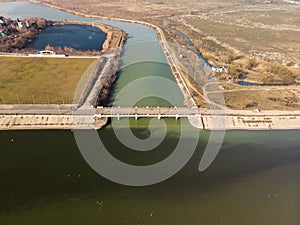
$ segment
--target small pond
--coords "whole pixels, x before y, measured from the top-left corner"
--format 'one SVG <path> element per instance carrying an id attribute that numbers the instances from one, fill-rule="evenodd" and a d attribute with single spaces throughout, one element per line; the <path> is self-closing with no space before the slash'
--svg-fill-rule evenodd
<path id="1" fill-rule="evenodd" d="M 106 33 L 95 27 L 87 25 L 59 25 L 55 26 L 51 26 L 42 31 L 39 36 L 33 43 L 27 47 L 32 48 L 39 50 L 44 50 L 47 45 L 55 47 L 70 47 L 76 50 L 83 51 L 95 50 L 100 51 L 102 50 L 102 46 L 105 41 L 107 36 Z"/>

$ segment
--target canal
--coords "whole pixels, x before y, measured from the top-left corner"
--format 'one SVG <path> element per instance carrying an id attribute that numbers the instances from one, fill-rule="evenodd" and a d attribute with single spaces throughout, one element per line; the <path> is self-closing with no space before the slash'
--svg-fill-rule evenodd
<path id="1" fill-rule="evenodd" d="M 124 146 L 116 135 L 115 129 L 121 135 L 126 136 L 128 131 L 121 121 L 113 123 L 98 133 L 100 138 L 112 156 L 128 164 L 139 166 L 151 165 L 166 159 L 173 152 L 181 137 L 181 127 L 185 127 L 189 131 L 182 137 L 188 142 L 193 142 L 196 134 L 199 138 L 193 157 L 182 170 L 166 181 L 148 187 L 134 187 L 121 185 L 110 181 L 97 174 L 85 161 L 76 144 L 73 131 L 0 131 L 1 154 L 0 163 L 0 224 L 7 225 L 70 224 L 75 225 L 89 224 L 119 225 L 124 224 L 157 225 L 208 224 L 206 225 L 225 224 L 283 225 L 282 224 L 296 225 L 300 224 L 300 152 L 299 131 L 227 131 L 219 154 L 211 166 L 202 173 L 197 170 L 211 133 L 197 130 L 184 120 L 167 119 L 162 121 L 143 119 L 137 121 L 129 120 L 131 130 L 139 139 L 145 139 L 151 136 L 154 143 L 161 138 L 162 128 L 167 125 L 166 135 L 160 145 L 151 151 L 143 152 L 136 151 Z M 110 101 L 111 105 L 124 106 L 130 103 L 126 97 L 118 95 L 126 88 L 133 89 L 138 96 L 149 92 L 157 83 L 151 77 L 175 82 L 154 31 L 141 25 L 98 20 L 125 30 L 129 37 L 122 60 L 122 67 Z M 95 19 L 87 19 L 32 3 L 0 3 L 0 15 L 14 17 L 28 17 L 37 16 L 55 20 L 77 20 L 95 22 Z M 131 104 L 158 106 L 171 105 L 169 101 L 162 98 L 170 92 L 177 100 L 176 105 L 182 105 L 183 99 L 179 87 L 168 90 L 158 89 L 156 93 Z M 130 86 L 134 81 L 144 78 L 146 83 Z M 152 134 L 148 127 L 150 123 Z"/>

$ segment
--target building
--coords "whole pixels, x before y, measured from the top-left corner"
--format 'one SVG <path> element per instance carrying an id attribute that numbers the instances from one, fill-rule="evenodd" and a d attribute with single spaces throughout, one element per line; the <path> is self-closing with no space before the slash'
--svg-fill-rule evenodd
<path id="1" fill-rule="evenodd" d="M 214 67 L 212 67 L 213 72 L 219 73 L 226 72 L 227 72 L 227 67 L 225 66 L 221 67 L 218 67 L 220 68 Z"/>
<path id="2" fill-rule="evenodd" d="M 3 36 L 5 36 L 5 32 L 4 34 L 5 28 L 0 28 L 0 37 Z"/>
<path id="3" fill-rule="evenodd" d="M 18 27 L 19 29 L 26 28 L 26 23 L 22 22 L 18 22 Z"/>
<path id="4" fill-rule="evenodd" d="M 30 24 L 28 19 L 24 19 L 23 21 L 25 24 L 26 28 L 29 28 L 30 26 Z"/>

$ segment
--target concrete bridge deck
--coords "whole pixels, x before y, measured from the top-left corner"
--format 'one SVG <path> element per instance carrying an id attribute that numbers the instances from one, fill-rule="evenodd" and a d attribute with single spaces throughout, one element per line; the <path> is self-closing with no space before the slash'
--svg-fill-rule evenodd
<path id="1" fill-rule="evenodd" d="M 39 129 L 74 129 L 74 127 L 81 129 L 99 129 L 105 125 L 110 117 L 119 119 L 126 118 L 134 118 L 136 119 L 149 117 L 158 119 L 171 117 L 175 119 L 184 118 L 188 118 L 192 125 L 200 129 L 214 130 L 223 129 L 230 130 L 234 129 L 243 130 L 260 130 L 283 129 L 300 129 L 300 111 L 277 111 L 241 110 L 211 111 L 206 109 L 181 107 L 102 107 L 94 108 L 90 106 L 85 106 L 77 110 L 75 105 L 0 105 L 0 130 L 16 130 Z M 220 127 L 215 126 L 215 121 L 220 121 Z"/>
<path id="2" fill-rule="evenodd" d="M 207 111 L 206 109 L 202 109 L 195 107 L 196 108 L 178 107 L 110 107 L 112 108 L 106 107 L 98 107 L 95 112 L 95 113 L 98 117 L 123 118 L 138 118 L 145 117 L 143 118 L 151 117 L 155 117 L 162 118 L 173 117 L 177 119 L 179 118 L 186 117 L 195 117 L 193 116 L 199 117 L 199 116 Z"/>

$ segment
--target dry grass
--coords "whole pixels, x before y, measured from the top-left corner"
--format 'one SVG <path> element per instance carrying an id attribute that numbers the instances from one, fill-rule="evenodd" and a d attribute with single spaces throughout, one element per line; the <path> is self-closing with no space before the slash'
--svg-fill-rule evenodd
<path id="1" fill-rule="evenodd" d="M 257 89 L 250 89 L 248 90 L 239 90 L 231 92 L 226 92 L 223 94 L 227 107 L 233 109 L 253 109 L 276 110 L 293 110 L 300 109 L 300 89 L 295 88 L 295 89 L 292 88 L 284 90 L 284 89 L 261 90 Z M 214 101 L 218 102 L 216 96 L 220 95 L 212 93 L 208 95 Z"/>
<path id="2" fill-rule="evenodd" d="M 258 25 L 258 24 L 248 27 L 244 24 L 232 24 L 233 17 L 232 15 L 231 21 L 228 17 L 228 23 L 225 21 L 217 22 L 212 19 L 192 18 L 187 19 L 187 23 L 191 25 L 200 31 L 209 38 L 218 40 L 219 42 L 224 43 L 243 55 L 251 56 L 259 58 L 263 60 L 277 61 L 277 62 L 289 64 L 300 64 L 300 53 L 298 50 L 300 47 L 300 41 L 298 37 L 300 36 L 300 27 L 293 25 L 295 29 L 292 28 L 288 29 L 288 26 L 293 26 L 288 23 L 280 26 L 285 30 L 275 30 L 282 28 L 267 24 L 272 28 L 264 28 L 265 24 Z M 288 21 L 290 17 L 283 18 L 278 17 L 277 21 Z M 276 14 L 276 12 L 268 12 L 271 14 Z M 298 12 L 300 15 L 300 10 Z"/>
<path id="3" fill-rule="evenodd" d="M 194 0 L 128 0 L 125 2 L 121 0 L 104 0 L 100 1 L 96 0 L 89 0 L 85 1 L 77 0 L 66 0 L 62 1 L 58 0 L 38 0 L 39 2 L 53 5 L 83 13 L 91 15 L 122 18 L 133 19 L 139 19 L 143 20 L 150 17 L 162 17 L 160 16 L 167 17 L 172 16 L 180 14 L 193 13 L 198 13 L 204 10 L 208 11 L 214 8 L 218 7 L 218 5 L 230 6 L 241 3 L 242 4 L 248 1 L 240 0 L 224 0 L 221 2 L 217 0 L 201 0 L 203 1 Z"/>
<path id="4" fill-rule="evenodd" d="M 90 64 L 95 60 L 93 59 L 73 59 L 67 58 L 63 59 L 47 58 L 22 58 L 0 57 L 0 103 L 46 103 L 72 103 L 74 94 L 78 83 L 81 77 Z"/>

